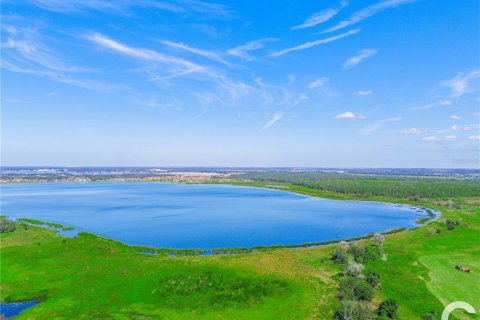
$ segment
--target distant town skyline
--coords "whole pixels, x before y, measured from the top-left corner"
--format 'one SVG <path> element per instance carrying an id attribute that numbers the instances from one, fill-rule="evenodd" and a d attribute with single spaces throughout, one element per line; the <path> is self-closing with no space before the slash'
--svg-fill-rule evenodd
<path id="1" fill-rule="evenodd" d="M 476 1 L 395 0 L 341 1 L 243 1 L 151 0 L 87 1 L 29 0 L 25 1 L 2 1 L 1 94 L 2 166 L 163 166 L 393 168 L 479 168 L 480 162 L 480 3 Z"/>

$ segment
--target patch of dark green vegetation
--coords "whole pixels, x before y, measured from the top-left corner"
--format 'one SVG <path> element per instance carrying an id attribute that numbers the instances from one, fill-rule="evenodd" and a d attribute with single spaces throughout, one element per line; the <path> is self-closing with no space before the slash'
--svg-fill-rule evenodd
<path id="1" fill-rule="evenodd" d="M 209 267 L 208 269 L 200 268 L 188 271 L 180 270 L 159 280 L 156 285 L 155 294 L 157 294 L 166 305 L 177 308 L 197 308 L 204 306 L 211 308 L 222 308 L 236 306 L 249 306 L 261 303 L 265 298 L 289 294 L 289 290 L 286 282 L 274 276 L 258 276 L 254 278 L 240 272 L 228 271 L 218 268 Z"/>
<path id="2" fill-rule="evenodd" d="M 16 226 L 14 222 L 11 220 L 10 220 L 3 216 L 0 216 L 0 233 L 10 233 L 15 231 L 16 230 Z"/>
<path id="3" fill-rule="evenodd" d="M 249 172 L 241 175 L 237 175 L 237 178 L 270 183 L 286 183 L 330 192 L 347 195 L 365 198 L 372 197 L 387 197 L 408 199 L 412 201 L 418 201 L 423 198 L 435 199 L 444 198 L 469 197 L 478 196 L 478 191 L 480 187 L 480 179 L 469 178 L 425 177 L 391 176 L 337 173 L 269 171 L 267 172 Z"/>
<path id="4" fill-rule="evenodd" d="M 40 226 L 45 226 L 50 228 L 59 230 L 64 231 L 70 231 L 75 229 L 73 227 L 65 226 L 61 224 L 50 222 L 46 222 L 38 220 L 27 218 L 18 218 L 17 221 L 28 224 Z"/>
<path id="5" fill-rule="evenodd" d="M 364 245 L 356 242 L 350 243 L 343 241 L 337 247 L 333 249 L 331 257 L 332 261 L 342 266 L 343 270 L 340 275 L 337 297 L 341 302 L 334 316 L 335 320 L 369 320 L 376 319 L 380 320 L 397 319 L 398 306 L 396 300 L 388 299 L 382 302 L 377 306 L 372 302 L 376 291 L 381 289 L 380 280 L 380 273 L 373 269 L 370 269 L 364 272 L 365 264 L 384 258 L 383 250 L 382 246 L 385 238 L 382 234 L 377 233 L 373 235 L 374 245 Z"/>

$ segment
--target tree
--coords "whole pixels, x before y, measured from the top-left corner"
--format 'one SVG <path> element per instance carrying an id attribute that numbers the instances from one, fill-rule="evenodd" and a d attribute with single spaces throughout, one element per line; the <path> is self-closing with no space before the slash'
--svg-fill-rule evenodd
<path id="1" fill-rule="evenodd" d="M 358 277 L 360 276 L 364 268 L 364 266 L 360 263 L 351 263 L 346 267 L 345 272 L 345 274 L 350 275 L 348 276 Z"/>
<path id="2" fill-rule="evenodd" d="M 16 227 L 14 222 L 4 217 L 0 217 L 0 233 L 7 233 L 12 232 L 16 230 Z"/>
<path id="3" fill-rule="evenodd" d="M 348 260 L 348 256 L 346 252 L 338 248 L 335 248 L 332 253 L 332 259 L 335 263 L 342 264 L 346 263 Z"/>
<path id="4" fill-rule="evenodd" d="M 396 319 L 398 306 L 395 300 L 389 299 L 387 299 L 380 304 L 377 310 L 377 314 L 381 317 L 389 319 Z"/>
<path id="5" fill-rule="evenodd" d="M 342 301 L 338 309 L 335 314 L 334 319 L 341 320 L 369 320 L 374 319 L 374 315 L 369 303 L 357 301 L 350 301 Z"/>
<path id="6" fill-rule="evenodd" d="M 373 287 L 377 286 L 378 283 L 379 285 L 380 279 L 380 275 L 377 271 L 373 270 L 368 270 L 366 273 L 365 277 L 365 281 L 371 285 Z"/>
<path id="7" fill-rule="evenodd" d="M 348 252 L 349 247 L 349 243 L 343 240 L 339 242 L 339 245 L 340 249 L 341 249 L 346 252 L 347 250 Z"/>
<path id="8" fill-rule="evenodd" d="M 373 238 L 375 241 L 375 242 L 378 247 L 382 246 L 382 244 L 383 244 L 385 240 L 385 236 L 384 235 L 379 233 L 375 233 L 373 236 Z"/>
<path id="9" fill-rule="evenodd" d="M 344 276 L 346 277 L 342 278 L 339 284 L 339 297 L 343 300 L 352 300 L 371 301 L 374 295 L 374 289 L 364 280 L 357 278 L 349 276 Z"/>

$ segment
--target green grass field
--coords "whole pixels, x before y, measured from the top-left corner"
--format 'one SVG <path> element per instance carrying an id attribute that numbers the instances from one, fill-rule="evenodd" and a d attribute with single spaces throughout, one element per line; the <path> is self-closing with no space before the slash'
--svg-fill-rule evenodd
<path id="1" fill-rule="evenodd" d="M 1 301 L 40 300 L 39 304 L 23 312 L 17 319 L 331 319 L 338 304 L 336 289 L 340 267 L 329 260 L 333 246 L 309 248 L 269 250 L 257 253 L 217 256 L 172 257 L 141 254 L 132 247 L 84 233 L 75 238 L 64 238 L 50 230 L 33 226 L 27 230 L 18 225 L 16 232 L 1 235 Z M 446 303 L 457 300 L 465 300 L 479 310 L 480 284 L 480 212 L 478 198 L 455 199 L 461 206 L 458 210 L 445 207 L 442 201 L 424 201 L 417 204 L 441 210 L 443 217 L 460 221 L 460 226 L 450 231 L 437 220 L 419 228 L 388 235 L 384 247 L 387 261 L 377 260 L 366 265 L 367 269 L 373 268 L 381 273 L 381 289 L 377 290 L 374 301 L 378 302 L 386 298 L 394 299 L 399 303 L 399 319 L 420 319 L 425 314 L 433 311 L 438 319 Z M 308 188 L 274 183 L 275 188 L 317 196 L 346 199 L 351 197 Z M 454 269 L 455 263 L 474 268 L 474 273 L 467 274 Z M 456 312 L 457 318 L 479 319 L 461 312 Z M 375 198 L 371 200 L 409 202 L 396 199 Z M 260 182 L 254 186 L 265 187 Z"/>

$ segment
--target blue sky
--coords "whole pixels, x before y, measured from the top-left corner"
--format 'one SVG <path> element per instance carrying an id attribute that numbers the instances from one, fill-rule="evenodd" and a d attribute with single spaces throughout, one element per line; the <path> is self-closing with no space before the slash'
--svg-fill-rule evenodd
<path id="1" fill-rule="evenodd" d="M 400 167 L 479 167 L 480 125 L 480 2 L 475 0 L 225 1 L 211 2 L 192 0 L 117 0 L 37 0 L 13 1 L 2 1 L 1 51 L 2 165 L 30 165 L 235 166 Z"/>

